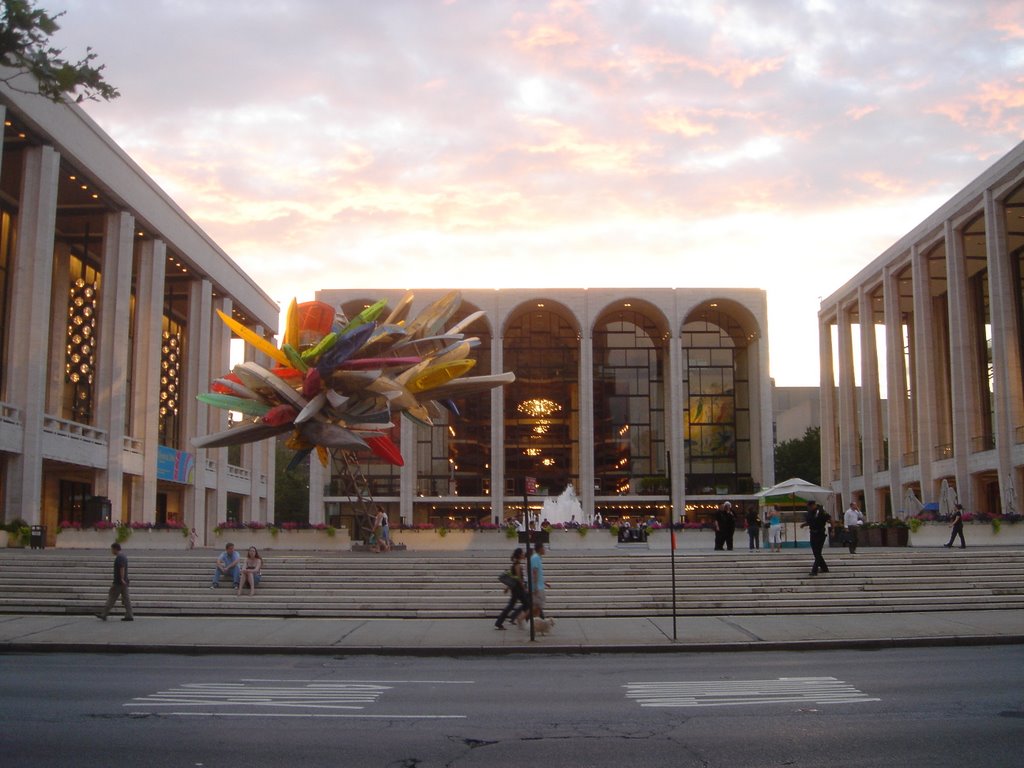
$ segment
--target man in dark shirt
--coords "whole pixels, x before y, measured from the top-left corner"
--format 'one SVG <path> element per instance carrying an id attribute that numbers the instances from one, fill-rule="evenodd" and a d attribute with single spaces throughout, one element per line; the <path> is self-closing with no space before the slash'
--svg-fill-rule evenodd
<path id="1" fill-rule="evenodd" d="M 133 621 L 133 615 L 129 593 L 129 580 L 127 574 L 127 557 L 121 553 L 121 545 L 115 542 L 111 546 L 111 552 L 115 557 L 113 571 L 113 582 L 109 590 L 106 605 L 96 616 L 105 622 L 119 595 L 126 613 L 121 621 Z"/>
<path id="2" fill-rule="evenodd" d="M 814 555 L 814 561 L 809 576 L 816 576 L 819 572 L 828 573 L 829 569 L 822 555 L 823 548 L 828 536 L 828 527 L 832 520 L 822 507 L 813 501 L 808 501 L 805 522 L 800 526 L 810 528 L 810 540 L 812 551 Z"/>

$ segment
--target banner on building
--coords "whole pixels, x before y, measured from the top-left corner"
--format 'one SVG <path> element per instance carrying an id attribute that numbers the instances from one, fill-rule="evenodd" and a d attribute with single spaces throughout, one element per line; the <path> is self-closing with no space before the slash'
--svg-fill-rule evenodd
<path id="1" fill-rule="evenodd" d="M 157 475 L 158 479 L 171 481 L 179 483 L 190 484 L 194 482 L 195 459 L 194 454 L 177 450 L 164 446 L 158 446 Z"/>

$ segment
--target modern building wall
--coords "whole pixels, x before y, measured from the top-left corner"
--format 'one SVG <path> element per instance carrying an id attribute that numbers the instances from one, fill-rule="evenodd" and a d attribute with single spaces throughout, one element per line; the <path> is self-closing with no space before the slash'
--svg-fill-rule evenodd
<path id="1" fill-rule="evenodd" d="M 406 464 L 400 469 L 367 460 L 361 467 L 375 498 L 406 523 L 494 521 L 522 511 L 525 478 L 535 478 L 540 488 L 529 504 L 539 508 L 545 498 L 561 496 L 571 483 L 587 520 L 597 510 L 606 518 L 655 516 L 666 522 L 671 507 L 674 519 L 702 517 L 724 499 L 754 504 L 756 491 L 774 481 L 766 299 L 764 291 L 747 289 L 530 289 L 464 290 L 462 306 L 449 325 L 480 309 L 487 314 L 467 327 L 465 333 L 480 340 L 472 375 L 512 371 L 518 379 L 509 386 L 457 402 L 461 416 L 439 413 L 431 428 L 403 420 L 394 430 Z M 343 518 L 351 505 L 338 478 L 312 462 L 310 521 Z M 405 292 L 396 289 L 321 290 L 316 297 L 351 316 L 381 297 L 394 306 Z M 417 290 L 410 318 L 446 291 Z"/>
<path id="2" fill-rule="evenodd" d="M 2 519 L 45 525 L 51 543 L 60 523 L 90 523 L 100 516 L 114 521 L 149 523 L 180 522 L 206 535 L 225 515 L 230 502 L 246 516 L 265 520 L 273 511 L 273 453 L 270 444 L 248 448 L 233 462 L 226 449 L 194 452 L 191 438 L 227 427 L 226 416 L 195 401 L 195 395 L 228 369 L 230 336 L 214 312 L 218 309 L 271 336 L 275 331 L 279 307 L 77 106 L 28 94 L 31 82 L 0 82 L 0 112 L 5 120 L 0 168 L 0 499 Z"/>
<path id="3" fill-rule="evenodd" d="M 1024 484 L 1024 220 L 1024 142 L 1011 151 L 822 302 L 819 313 L 821 376 L 822 476 L 846 502 L 852 497 L 862 501 L 870 519 L 916 512 L 921 503 L 940 503 L 956 496 L 969 512 L 1021 513 Z"/>

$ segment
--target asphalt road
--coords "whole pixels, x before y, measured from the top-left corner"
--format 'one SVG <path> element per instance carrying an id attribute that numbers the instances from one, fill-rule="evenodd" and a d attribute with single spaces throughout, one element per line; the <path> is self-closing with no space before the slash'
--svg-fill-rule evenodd
<path id="1" fill-rule="evenodd" d="M 469 658 L 121 655 L 0 655 L 0 763 L 5 767 L 78 766 L 212 767 L 315 766 L 573 766 L 729 766 L 1005 766 L 1018 765 L 1024 729 L 1024 646 L 766 653 L 475 657 Z"/>

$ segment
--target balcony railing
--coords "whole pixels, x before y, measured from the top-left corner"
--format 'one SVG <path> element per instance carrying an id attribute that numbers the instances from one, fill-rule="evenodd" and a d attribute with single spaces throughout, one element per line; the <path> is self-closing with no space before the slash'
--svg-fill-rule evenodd
<path id="1" fill-rule="evenodd" d="M 21 414 L 19 409 L 9 404 L 0 402 L 0 422 L 16 425 L 21 425 Z"/>
<path id="2" fill-rule="evenodd" d="M 107 435 L 106 431 L 98 429 L 79 423 L 51 416 L 44 416 L 43 423 L 43 431 L 62 436 L 72 440 L 97 445 L 107 445 Z"/>
<path id="3" fill-rule="evenodd" d="M 918 464 L 918 451 L 911 451 L 903 454 L 903 460 L 904 466 L 914 466 Z"/>
<path id="4" fill-rule="evenodd" d="M 1017 427 L 1015 431 L 1015 444 L 1024 444 L 1024 425 Z"/>
<path id="5" fill-rule="evenodd" d="M 976 453 L 995 449 L 995 440 L 993 435 L 972 436 L 970 443 L 972 453 Z"/>

